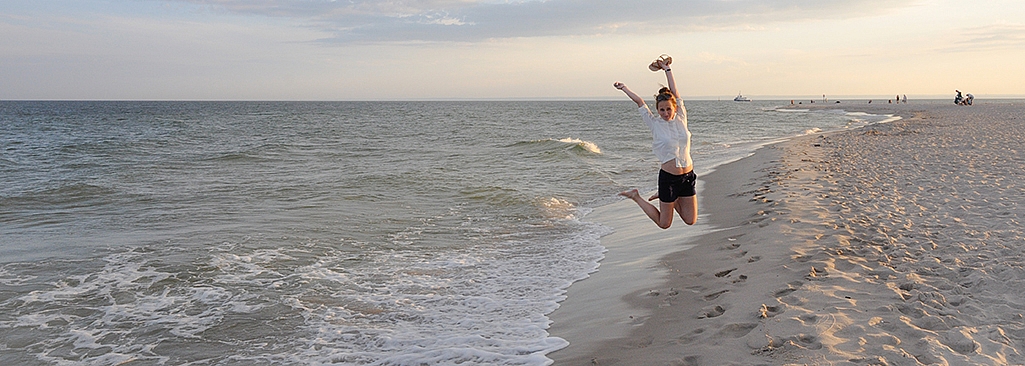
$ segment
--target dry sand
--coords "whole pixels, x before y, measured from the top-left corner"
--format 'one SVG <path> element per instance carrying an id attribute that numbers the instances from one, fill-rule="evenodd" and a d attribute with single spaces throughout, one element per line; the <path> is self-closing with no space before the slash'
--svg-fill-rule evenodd
<path id="1" fill-rule="evenodd" d="M 1025 364 L 1025 228 L 1025 104 L 977 101 L 976 106 L 933 105 L 843 105 L 844 110 L 899 114 L 905 119 L 850 131 L 802 137 L 762 149 L 753 156 L 724 166 L 703 178 L 701 227 L 687 227 L 678 221 L 668 233 L 658 230 L 631 201 L 610 206 L 594 217 L 617 231 L 603 239 L 611 264 L 641 268 L 647 274 L 619 280 L 606 264 L 590 279 L 574 284 L 561 308 L 553 314 L 552 335 L 569 339 L 571 346 L 548 355 L 558 365 L 751 365 L 812 364 L 816 365 Z M 677 241 L 653 245 L 670 254 L 634 263 L 616 253 L 648 252 L 651 239 L 669 236 Z M 686 250 L 672 247 L 688 243 L 696 246 Z"/>

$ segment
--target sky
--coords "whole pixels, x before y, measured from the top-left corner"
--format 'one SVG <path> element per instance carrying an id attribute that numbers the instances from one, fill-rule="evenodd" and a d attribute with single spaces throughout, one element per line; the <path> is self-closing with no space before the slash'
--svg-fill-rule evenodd
<path id="1" fill-rule="evenodd" d="M 1025 4 L 1020 0 L 965 1 L 929 0 L 643 0 L 621 1 L 595 0 L 383 0 L 3 0 L 0 4 L 0 100 L 406 100 L 465 99 L 608 99 L 624 97 L 611 85 L 620 80 L 642 95 L 654 94 L 666 77 L 646 68 L 660 53 L 673 56 L 672 66 L 681 95 L 690 99 L 729 99 L 741 92 L 756 99 L 833 98 L 886 98 L 901 94 L 913 98 L 952 98 L 956 88 L 980 98 L 1025 97 Z"/>

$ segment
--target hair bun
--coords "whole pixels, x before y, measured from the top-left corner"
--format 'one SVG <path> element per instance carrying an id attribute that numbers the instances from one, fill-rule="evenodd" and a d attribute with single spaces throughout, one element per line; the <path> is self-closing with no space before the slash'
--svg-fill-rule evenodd
<path id="1" fill-rule="evenodd" d="M 655 94 L 656 102 L 665 101 L 669 101 L 674 104 L 677 103 L 675 95 L 672 92 L 670 88 L 666 87 L 662 87 L 659 91 L 656 96 Z"/>

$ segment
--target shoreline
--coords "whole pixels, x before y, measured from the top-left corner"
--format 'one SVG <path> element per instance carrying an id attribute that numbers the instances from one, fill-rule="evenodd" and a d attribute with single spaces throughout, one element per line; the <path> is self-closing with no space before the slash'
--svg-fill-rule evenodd
<path id="1" fill-rule="evenodd" d="M 744 223 L 742 217 L 759 212 L 753 200 L 731 199 L 725 202 L 709 201 L 704 197 L 723 197 L 743 186 L 737 176 L 758 167 L 762 168 L 780 158 L 773 147 L 793 140 L 827 134 L 843 133 L 852 130 L 835 130 L 819 133 L 791 137 L 756 148 L 751 155 L 716 166 L 698 179 L 699 207 L 699 221 L 690 228 L 677 219 L 670 229 L 662 231 L 644 215 L 634 202 L 625 199 L 599 207 L 583 218 L 613 228 L 614 232 L 601 238 L 602 244 L 607 250 L 598 270 L 587 278 L 571 285 L 558 309 L 548 316 L 552 323 L 549 334 L 568 340 L 570 345 L 547 355 L 556 364 L 591 364 L 592 354 L 630 336 L 632 332 L 653 315 L 655 308 L 670 306 L 681 290 L 666 286 L 667 278 L 672 270 L 667 261 L 677 260 L 703 243 L 724 241 L 723 236 L 735 231 Z M 899 115 L 893 110 L 857 110 L 851 112 Z M 823 104 L 811 108 L 828 109 L 840 109 L 833 105 Z M 808 106 L 794 104 L 794 108 L 804 109 Z M 752 179 L 748 184 L 755 184 L 758 179 Z M 708 252 L 694 255 L 707 256 Z"/>
<path id="2" fill-rule="evenodd" d="M 984 304 L 972 303 L 958 286 L 936 285 L 950 279 L 930 277 L 951 265 L 920 274 L 920 267 L 937 267 L 933 262 L 967 263 L 966 250 L 929 254 L 937 248 L 964 246 L 964 232 L 983 232 L 1014 244 L 1002 245 L 1000 254 L 1023 246 L 1021 229 L 1008 228 L 1022 216 L 1016 204 L 989 211 L 976 221 L 960 220 L 974 228 L 945 238 L 934 235 L 949 217 L 937 218 L 926 210 L 913 217 L 906 212 L 914 206 L 948 208 L 953 204 L 941 195 L 923 193 L 931 176 L 952 172 L 914 162 L 924 153 L 951 154 L 957 150 L 931 147 L 941 143 L 960 145 L 960 125 L 1006 131 L 1020 125 L 1021 103 L 997 103 L 964 107 L 941 104 L 823 105 L 813 107 L 902 116 L 902 120 L 843 131 L 797 137 L 759 149 L 754 155 L 722 166 L 701 179 L 705 187 L 700 198 L 703 229 L 663 233 L 647 221 L 647 227 L 631 228 L 672 238 L 667 245 L 696 245 L 688 249 L 677 249 L 645 265 L 659 279 L 637 285 L 614 299 L 604 298 L 596 278 L 617 255 L 611 249 L 597 274 L 570 287 L 568 298 L 552 316 L 551 336 L 564 337 L 571 345 L 548 355 L 557 365 L 676 364 L 776 364 L 789 362 L 827 364 L 893 363 L 911 356 L 919 362 L 992 363 L 994 352 L 1010 363 L 1023 361 L 1016 344 L 1025 344 L 1024 305 L 1013 302 L 993 314 L 965 316 L 967 312 L 986 308 Z M 628 303 L 628 309 L 641 315 L 634 319 L 613 321 L 621 327 L 610 333 L 594 318 L 595 310 L 614 302 Z M 619 226 L 601 220 L 610 216 L 623 220 L 642 215 L 632 202 L 592 219 L 621 231 Z M 590 323 L 565 323 L 584 301 L 592 308 Z M 1013 325 L 979 327 L 968 321 L 977 318 L 1009 318 Z M 643 237 L 601 238 L 606 247 L 629 247 Z M 1025 162 L 998 149 L 994 156 L 1025 167 Z M 978 297 L 998 297 L 1007 290 L 980 288 Z M 919 177 L 900 186 L 887 182 L 894 175 Z M 994 215 L 1004 223 L 1000 231 L 983 229 Z M 1009 199 L 1001 190 L 982 197 Z M 923 135 L 935 135 L 933 146 L 920 141 Z M 895 203 L 884 208 L 876 202 L 889 197 Z M 869 168 L 851 171 L 850 165 L 874 164 Z M 976 192 L 991 186 L 973 182 Z M 586 299 L 574 287 L 588 287 Z M 979 174 L 993 178 L 1000 175 L 980 170 Z M 860 176 L 878 170 L 887 174 Z M 1009 282 L 1003 277 L 988 282 Z"/>
<path id="3" fill-rule="evenodd" d="M 550 317 L 554 324 L 549 332 L 570 342 L 570 346 L 547 355 L 557 365 L 632 364 L 624 360 L 637 360 L 636 356 L 622 357 L 617 356 L 631 349 L 645 349 L 649 352 L 670 354 L 664 350 L 651 350 L 653 336 L 644 324 L 651 322 L 660 322 L 674 318 L 673 311 L 658 311 L 664 309 L 704 312 L 707 316 L 715 314 L 718 309 L 689 301 L 681 303 L 682 296 L 702 294 L 702 288 L 692 286 L 676 287 L 675 277 L 700 277 L 706 274 L 716 279 L 747 280 L 749 275 L 716 275 L 726 268 L 715 254 L 739 248 L 732 239 L 758 211 L 758 205 L 744 197 L 733 197 L 726 200 L 708 200 L 709 196 L 721 198 L 754 182 L 737 179 L 739 172 L 764 169 L 778 157 L 773 147 L 779 142 L 756 149 L 753 155 L 721 165 L 698 180 L 704 188 L 699 191 L 699 221 L 692 228 L 677 221 L 669 230 L 662 231 L 644 215 L 634 202 L 627 200 L 604 206 L 588 215 L 587 219 L 615 229 L 615 233 L 602 237 L 602 244 L 609 250 L 598 271 L 588 278 L 573 284 L 567 294 L 567 298 Z M 691 265 L 685 274 L 669 263 L 679 262 L 685 258 L 699 258 L 700 268 Z M 652 248 L 657 250 L 655 260 L 636 261 L 637 254 L 623 254 Z M 645 273 L 644 277 L 629 276 L 623 281 L 624 265 L 634 266 L 633 272 Z M 720 291 L 713 291 L 702 296 L 715 296 Z M 645 360 L 662 362 L 648 355 Z M 729 253 L 731 257 L 744 252 Z M 645 243 L 635 248 L 633 243 Z"/>
<path id="4" fill-rule="evenodd" d="M 624 199 L 619 201 L 596 208 L 585 217 L 586 221 L 596 222 L 616 230 L 600 239 L 606 249 L 605 257 L 599 264 L 599 269 L 587 278 L 572 284 L 567 290 L 566 299 L 559 303 L 559 308 L 548 316 L 552 324 L 549 330 L 550 335 L 559 337 L 571 342 L 569 346 L 547 355 L 557 361 L 561 358 L 583 357 L 596 351 L 606 341 L 629 336 L 630 332 L 647 320 L 652 314 L 651 309 L 637 304 L 635 299 L 653 296 L 648 290 L 654 290 L 665 278 L 664 258 L 673 253 L 689 250 L 698 244 L 688 240 L 680 240 L 680 236 L 685 236 L 695 231 L 710 232 L 714 230 L 708 222 L 707 215 L 699 210 L 699 222 L 689 227 L 677 218 L 675 225 L 663 232 L 630 200 Z M 703 190 L 703 182 L 699 179 L 697 188 L 699 193 Z"/>

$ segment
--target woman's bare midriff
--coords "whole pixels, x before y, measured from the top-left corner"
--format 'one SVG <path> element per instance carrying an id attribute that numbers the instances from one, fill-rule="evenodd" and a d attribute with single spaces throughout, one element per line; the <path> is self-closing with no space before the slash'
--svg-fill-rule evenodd
<path id="1" fill-rule="evenodd" d="M 676 160 L 674 159 L 666 162 L 661 165 L 661 169 L 671 174 L 676 175 L 681 175 L 686 174 L 692 171 L 694 167 L 690 166 L 681 168 L 676 166 Z"/>

